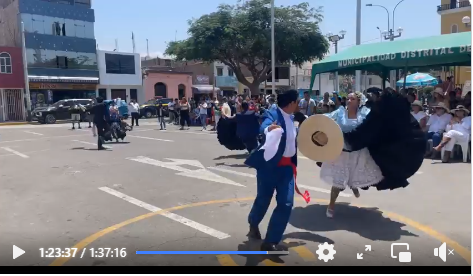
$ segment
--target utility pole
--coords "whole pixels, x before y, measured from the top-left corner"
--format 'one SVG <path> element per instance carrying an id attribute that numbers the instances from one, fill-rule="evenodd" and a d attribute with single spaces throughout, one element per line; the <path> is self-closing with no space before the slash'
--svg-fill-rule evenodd
<path id="1" fill-rule="evenodd" d="M 149 41 L 150 40 L 146 39 L 147 51 L 147 55 L 146 59 L 148 59 L 150 57 L 149 54 Z"/>
<path id="2" fill-rule="evenodd" d="M 274 31 L 275 25 L 275 17 L 274 13 L 275 7 L 275 0 L 271 0 L 271 58 L 272 88 L 272 94 L 275 95 L 276 93 L 276 88 L 275 81 L 276 83 L 275 68 L 275 29 Z"/>
<path id="3" fill-rule="evenodd" d="M 361 43 L 361 0 L 357 0 L 356 15 L 356 45 L 360 45 Z M 361 91 L 361 72 L 360 70 L 356 70 L 356 74 L 355 83 L 356 91 Z"/>
<path id="4" fill-rule="evenodd" d="M 26 103 L 27 113 L 27 121 L 30 122 L 32 121 L 31 103 L 31 99 L 29 87 L 29 79 L 28 72 L 27 59 L 26 52 L 25 37 L 25 33 L 24 24 L 22 20 L 21 25 L 22 43 L 22 47 L 23 67 L 24 72 L 25 90 Z"/>

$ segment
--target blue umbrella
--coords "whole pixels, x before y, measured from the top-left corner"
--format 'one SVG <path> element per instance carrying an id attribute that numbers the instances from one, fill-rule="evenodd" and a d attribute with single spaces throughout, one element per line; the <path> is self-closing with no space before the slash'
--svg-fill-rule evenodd
<path id="1" fill-rule="evenodd" d="M 406 78 L 406 87 L 413 87 L 430 86 L 434 86 L 438 84 L 438 83 L 437 79 L 428 74 L 424 73 L 417 73 L 409 75 Z M 395 83 L 400 87 L 404 86 L 404 78 L 400 80 Z"/>

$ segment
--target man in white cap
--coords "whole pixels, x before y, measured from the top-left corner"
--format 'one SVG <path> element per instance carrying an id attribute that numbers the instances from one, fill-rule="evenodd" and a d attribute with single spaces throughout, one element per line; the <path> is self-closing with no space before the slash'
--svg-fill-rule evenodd
<path id="1" fill-rule="evenodd" d="M 449 113 L 448 107 L 442 101 L 435 106 L 435 114 L 431 115 L 427 123 L 428 131 L 426 135 L 427 140 L 432 139 L 433 147 L 434 148 L 438 146 L 442 140 L 442 135 L 446 128 L 452 117 Z M 436 158 L 438 155 L 438 151 L 426 152 L 426 158 L 430 155 L 432 159 Z"/>

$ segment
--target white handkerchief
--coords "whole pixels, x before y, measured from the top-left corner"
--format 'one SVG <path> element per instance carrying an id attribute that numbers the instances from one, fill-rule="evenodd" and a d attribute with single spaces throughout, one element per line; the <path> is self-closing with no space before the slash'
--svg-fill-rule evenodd
<path id="1" fill-rule="evenodd" d="M 264 156 L 265 161 L 268 161 L 274 157 L 278 150 L 282 135 L 285 131 L 281 128 L 277 128 L 267 133 L 266 136 L 265 144 L 260 148 L 260 150 L 265 149 Z"/>

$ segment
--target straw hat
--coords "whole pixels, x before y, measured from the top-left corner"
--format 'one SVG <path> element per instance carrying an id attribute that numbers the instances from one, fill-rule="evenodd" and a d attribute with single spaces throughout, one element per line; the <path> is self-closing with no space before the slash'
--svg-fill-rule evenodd
<path id="1" fill-rule="evenodd" d="M 322 162 L 334 161 L 342 152 L 344 144 L 344 140 L 342 132 L 340 128 L 335 121 L 324 115 L 314 115 L 305 120 L 303 124 L 300 126 L 297 140 L 299 149 L 303 155 L 312 160 Z"/>
<path id="2" fill-rule="evenodd" d="M 423 107 L 422 103 L 418 100 L 416 100 L 410 105 L 414 106 L 418 106 L 422 108 L 423 108 Z"/>
<path id="3" fill-rule="evenodd" d="M 443 89 L 440 87 L 436 87 L 433 92 L 442 95 L 440 96 L 444 96 L 445 95 Z"/>
<path id="4" fill-rule="evenodd" d="M 444 102 L 440 102 L 439 104 L 438 102 L 438 105 L 432 107 L 437 108 L 441 108 L 445 109 L 448 114 L 450 111 L 448 107 L 446 106 Z"/>
<path id="5" fill-rule="evenodd" d="M 463 111 L 467 114 L 471 113 L 470 112 L 466 107 L 462 105 L 459 105 L 455 108 L 457 109 L 453 109 L 452 108 L 451 113 L 455 113 L 457 111 Z"/>

